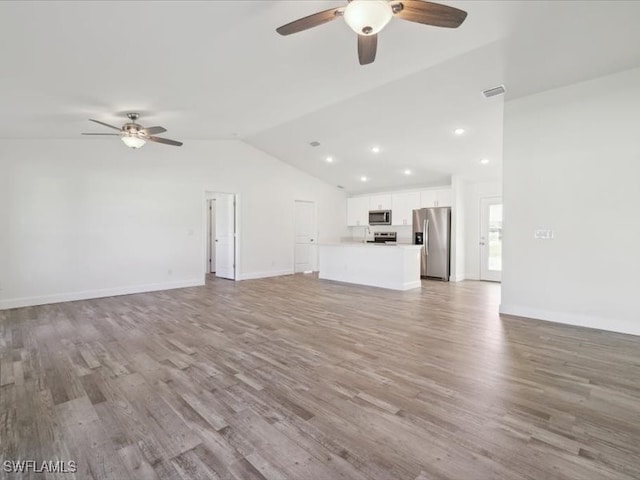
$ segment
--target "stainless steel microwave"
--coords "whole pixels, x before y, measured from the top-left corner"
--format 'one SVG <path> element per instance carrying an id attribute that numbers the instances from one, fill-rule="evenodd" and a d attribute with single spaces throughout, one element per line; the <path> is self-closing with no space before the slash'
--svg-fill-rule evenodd
<path id="1" fill-rule="evenodd" d="M 377 210 L 375 211 L 369 211 L 369 225 L 391 225 L 391 210 Z"/>

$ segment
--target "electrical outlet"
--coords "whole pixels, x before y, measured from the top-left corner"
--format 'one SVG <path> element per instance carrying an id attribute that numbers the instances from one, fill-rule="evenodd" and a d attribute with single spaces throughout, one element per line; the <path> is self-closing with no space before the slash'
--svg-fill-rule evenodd
<path id="1" fill-rule="evenodd" d="M 534 232 L 534 237 L 535 239 L 544 240 L 550 240 L 554 238 L 554 231 L 549 229 L 536 229 Z"/>

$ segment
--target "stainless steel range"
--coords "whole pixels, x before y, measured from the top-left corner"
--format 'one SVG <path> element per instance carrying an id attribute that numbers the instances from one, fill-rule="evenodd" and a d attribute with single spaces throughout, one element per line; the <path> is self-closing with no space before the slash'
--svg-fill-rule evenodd
<path id="1" fill-rule="evenodd" d="M 374 241 L 368 241 L 368 243 L 379 243 L 383 244 L 388 243 L 395 243 L 397 240 L 397 232 L 374 232 Z"/>

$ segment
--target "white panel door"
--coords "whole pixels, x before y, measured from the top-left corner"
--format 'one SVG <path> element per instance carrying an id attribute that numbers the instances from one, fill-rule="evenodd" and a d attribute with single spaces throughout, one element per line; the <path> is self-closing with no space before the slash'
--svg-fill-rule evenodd
<path id="1" fill-rule="evenodd" d="M 208 231 L 208 236 L 207 273 L 215 273 L 216 269 L 215 254 L 216 250 L 215 246 L 216 230 L 215 220 L 216 216 L 215 214 L 216 210 L 216 203 L 215 199 L 213 199 L 208 201 L 209 214 L 208 223 L 209 228 Z"/>
<path id="2" fill-rule="evenodd" d="M 294 272 L 310 272 L 316 269 L 316 259 L 317 255 L 316 238 L 316 220 L 315 203 L 306 201 L 295 201 L 295 240 L 294 263 Z"/>
<path id="3" fill-rule="evenodd" d="M 500 282 L 502 269 L 502 230 L 503 210 L 502 199 L 499 197 L 481 199 L 481 217 L 480 250 L 481 265 L 480 272 L 480 279 L 484 280 Z"/>
<path id="4" fill-rule="evenodd" d="M 235 195 L 231 194 L 217 194 L 216 202 L 215 223 L 215 242 L 216 276 L 235 280 L 235 232 L 236 228 L 235 219 Z"/>

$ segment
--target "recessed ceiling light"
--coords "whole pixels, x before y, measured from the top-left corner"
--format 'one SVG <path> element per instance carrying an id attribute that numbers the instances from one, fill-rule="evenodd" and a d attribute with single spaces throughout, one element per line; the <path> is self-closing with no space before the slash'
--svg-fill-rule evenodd
<path id="1" fill-rule="evenodd" d="M 360 179 L 363 183 L 364 182 L 368 181 L 368 178 L 365 176 L 361 176 Z"/>
<path id="2" fill-rule="evenodd" d="M 480 161 L 481 164 L 484 165 L 488 164 L 489 163 L 489 159 L 485 158 L 482 158 Z"/>
<path id="3" fill-rule="evenodd" d="M 464 134 L 467 131 L 463 128 L 457 128 L 454 130 L 454 134 L 459 136 Z"/>
<path id="4" fill-rule="evenodd" d="M 380 152 L 380 147 L 377 146 L 373 146 L 371 149 L 372 152 L 376 154 Z"/>
<path id="5" fill-rule="evenodd" d="M 411 175 L 412 173 L 413 172 L 409 169 L 405 169 L 407 170 L 404 170 L 404 174 L 407 175 Z"/>
<path id="6" fill-rule="evenodd" d="M 333 157 L 329 156 L 327 157 L 325 158 L 327 159 L 325 159 L 327 163 L 332 163 L 334 161 Z"/>

